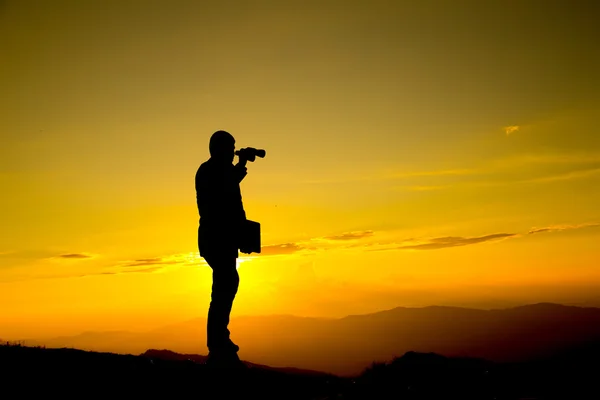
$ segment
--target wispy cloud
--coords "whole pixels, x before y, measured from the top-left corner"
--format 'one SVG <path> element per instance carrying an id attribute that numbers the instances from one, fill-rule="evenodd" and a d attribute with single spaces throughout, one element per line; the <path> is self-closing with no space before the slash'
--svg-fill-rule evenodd
<path id="1" fill-rule="evenodd" d="M 160 267 L 148 267 L 150 268 L 135 269 L 129 270 L 109 271 L 105 271 L 90 273 L 82 274 L 74 276 L 69 276 L 72 277 L 80 278 L 93 276 L 112 275 L 116 275 L 132 273 L 148 273 L 157 272 L 163 269 Z"/>
<path id="2" fill-rule="evenodd" d="M 591 168 L 587 169 L 584 169 L 546 176 L 520 181 L 520 182 L 525 183 L 544 183 L 562 181 L 573 180 L 585 178 L 600 174 L 600 168 Z"/>
<path id="3" fill-rule="evenodd" d="M 311 252 L 336 248 L 343 248 L 360 246 L 365 240 L 374 236 L 376 234 L 371 230 L 344 232 L 337 234 L 312 238 L 302 241 L 277 244 L 271 244 L 262 246 L 260 256 L 289 255 L 301 252 Z M 350 246 L 348 243 L 352 243 Z"/>
<path id="4" fill-rule="evenodd" d="M 483 188 L 504 187 L 513 185 L 534 184 L 541 184 L 590 178 L 600 175 L 600 167 L 578 167 L 572 171 L 557 173 L 545 173 L 545 175 L 537 176 L 529 178 L 516 178 L 514 173 L 509 175 L 502 172 L 490 172 L 486 175 L 482 173 L 482 179 L 465 181 L 457 181 L 447 184 L 415 185 L 398 185 L 393 187 L 397 190 L 408 191 L 431 191 L 449 189 L 456 189 L 468 187 L 479 187 Z"/>
<path id="5" fill-rule="evenodd" d="M 412 191 L 427 191 L 447 189 L 465 186 L 499 186 L 523 183 L 542 183 L 555 181 L 585 178 L 597 174 L 600 170 L 600 152 L 573 152 L 567 153 L 547 152 L 545 153 L 524 153 L 488 160 L 481 164 L 467 167 L 458 165 L 454 168 L 445 168 L 429 170 L 418 170 L 404 169 L 400 166 L 390 169 L 380 170 L 362 174 L 335 176 L 304 181 L 305 184 L 325 184 L 390 182 L 397 189 Z M 508 135 L 518 131 L 520 127 L 515 125 L 504 128 Z M 549 172 L 547 167 L 557 167 L 567 171 L 559 172 Z M 537 175 L 529 178 L 524 174 Z M 514 178 L 520 175 L 520 179 Z"/>
<path id="6" fill-rule="evenodd" d="M 277 244 L 262 246 L 260 255 L 270 256 L 275 255 L 284 255 L 296 253 L 305 249 L 305 247 L 297 243 L 286 243 L 282 244 Z"/>
<path id="7" fill-rule="evenodd" d="M 516 234 L 510 233 L 498 233 L 476 237 L 447 237 L 431 238 L 428 242 L 414 245 L 409 245 L 399 246 L 398 249 L 415 250 L 431 250 L 451 247 L 466 246 L 486 242 L 500 240 L 516 236 Z"/>
<path id="8" fill-rule="evenodd" d="M 360 239 L 373 236 L 374 232 L 370 230 L 365 231 L 348 232 L 336 235 L 322 237 L 324 238 L 322 239 L 338 241 L 342 240 L 343 241 Z"/>
<path id="9" fill-rule="evenodd" d="M 349 232 L 336 235 L 319 237 L 301 242 L 270 245 L 262 247 L 262 255 L 291 255 L 301 252 L 305 252 L 338 249 L 362 249 L 366 251 L 409 250 L 432 250 L 471 245 L 485 242 L 498 241 L 519 236 L 521 234 L 513 233 L 495 233 L 481 236 L 467 237 L 453 236 L 426 238 L 417 239 L 415 238 L 404 239 L 399 241 L 391 238 L 377 238 L 375 231 L 361 231 L 359 232 Z"/>
<path id="10" fill-rule="evenodd" d="M 478 236 L 467 237 L 459 236 L 450 236 L 427 238 L 413 238 L 396 241 L 369 243 L 362 245 L 365 251 L 413 250 L 433 250 L 472 245 L 487 242 L 495 242 L 510 239 L 515 239 L 529 235 L 550 232 L 556 232 L 579 229 L 600 227 L 600 222 L 588 222 L 577 224 L 569 224 L 551 225 L 544 227 L 534 227 L 525 233 L 495 233 Z"/>
<path id="11" fill-rule="evenodd" d="M 183 253 L 173 254 L 161 257 L 139 258 L 140 259 L 126 260 L 118 263 L 113 267 L 125 270 L 134 269 L 141 272 L 147 267 L 152 267 L 156 270 L 177 267 L 203 265 L 207 263 L 195 252 L 191 252 L 189 253 Z"/>
<path id="12" fill-rule="evenodd" d="M 385 175 L 385 179 L 398 179 L 416 177 L 425 177 L 448 176 L 458 176 L 478 174 L 482 172 L 475 169 L 467 168 L 458 168 L 456 169 L 442 169 L 438 170 L 418 171 L 406 171 L 388 174 L 389 175 Z"/>
<path id="13" fill-rule="evenodd" d="M 57 256 L 58 258 L 67 259 L 88 259 L 93 258 L 93 255 L 84 253 L 69 253 L 67 254 L 62 254 Z"/>
<path id="14" fill-rule="evenodd" d="M 527 234 L 533 234 L 547 232 L 556 232 L 568 230 L 572 230 L 584 228 L 595 227 L 600 227 L 600 223 L 594 223 L 588 223 L 572 225 L 554 225 L 546 227 L 538 228 L 532 228 Z"/>
<path id="15" fill-rule="evenodd" d="M 491 166 L 495 168 L 504 167 L 516 167 L 514 168 L 535 164 L 589 164 L 600 163 L 600 153 L 580 152 L 575 152 L 571 153 L 527 153 L 519 154 L 509 157 L 495 160 L 491 162 Z"/>
<path id="16" fill-rule="evenodd" d="M 521 128 L 517 125 L 510 125 L 512 126 L 508 126 L 504 127 L 504 132 L 505 130 L 506 135 L 509 135 L 520 130 L 518 129 Z"/>
<path id="17" fill-rule="evenodd" d="M 541 184 L 590 178 L 600 175 L 600 152 L 571 152 L 567 153 L 548 152 L 544 153 L 525 153 L 489 160 L 476 167 L 468 168 L 460 168 L 431 171 L 409 171 L 386 175 L 396 181 L 393 188 L 404 191 L 435 191 L 468 187 L 499 187 L 522 184 Z"/>
<path id="18" fill-rule="evenodd" d="M 180 264 L 182 261 L 171 259 L 172 260 L 160 258 L 147 258 L 145 259 L 138 259 L 131 261 L 124 262 L 119 266 L 126 267 L 137 267 L 144 266 L 165 265 L 169 265 Z"/>
<path id="19" fill-rule="evenodd" d="M 414 191 L 430 191 L 446 189 L 452 186 L 453 185 L 417 185 L 415 186 L 402 186 L 401 188 L 405 190 Z"/>
<path id="20" fill-rule="evenodd" d="M 310 184 L 330 184 L 343 183 L 366 182 L 382 182 L 398 180 L 410 178 L 446 176 L 458 176 L 478 174 L 482 172 L 472 169 L 462 168 L 456 169 L 425 170 L 383 171 L 375 171 L 368 174 L 326 178 L 307 180 L 301 183 Z"/>
<path id="21" fill-rule="evenodd" d="M 158 257 L 142 258 L 130 260 L 124 260 L 101 268 L 96 270 L 87 271 L 81 274 L 77 274 L 73 277 L 85 277 L 103 275 L 113 275 L 137 273 L 153 273 L 162 272 L 173 268 L 188 267 L 193 266 L 206 265 L 206 262 L 196 252 L 173 254 L 162 257 Z"/>
<path id="22" fill-rule="evenodd" d="M 263 245 L 260 254 L 243 255 L 238 262 L 244 262 L 258 256 L 281 256 L 311 253 L 328 250 L 379 251 L 436 250 L 457 247 L 461 247 L 490 242 L 497 242 L 509 239 L 514 239 L 528 235 L 552 232 L 557 232 L 587 228 L 600 227 L 600 221 L 575 224 L 559 224 L 540 227 L 533 227 L 525 233 L 494 233 L 477 236 L 441 236 L 426 238 L 411 237 L 399 239 L 387 232 L 376 232 L 372 230 L 353 231 L 307 239 L 302 241 Z M 137 258 L 119 261 L 111 264 L 92 268 L 86 267 L 84 271 L 71 270 L 78 264 L 69 264 L 70 271 L 62 271 L 58 273 L 20 279 L 38 279 L 79 278 L 95 276 L 105 276 L 138 273 L 158 273 L 175 268 L 203 266 L 207 265 L 204 259 L 196 252 L 189 252 L 157 257 Z M 66 253 L 52 258 L 68 260 L 85 260 L 95 256 L 85 253 Z"/>

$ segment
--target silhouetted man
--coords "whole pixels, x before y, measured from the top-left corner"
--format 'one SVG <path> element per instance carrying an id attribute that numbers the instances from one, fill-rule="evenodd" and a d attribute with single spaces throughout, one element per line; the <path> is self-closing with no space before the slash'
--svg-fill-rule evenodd
<path id="1" fill-rule="evenodd" d="M 242 156 L 236 165 L 232 165 L 235 149 L 235 140 L 232 135 L 225 131 L 217 131 L 211 136 L 209 144 L 210 159 L 200 165 L 195 177 L 196 196 L 200 219 L 198 234 L 198 243 L 200 254 L 212 269 L 213 283 L 207 325 L 207 345 L 209 349 L 209 359 L 235 357 L 239 347 L 231 341 L 228 327 L 231 309 L 239 284 L 239 277 L 236 266 L 236 260 L 238 256 L 238 236 L 246 216 L 243 206 L 240 185 L 247 173 L 246 161 Z"/>

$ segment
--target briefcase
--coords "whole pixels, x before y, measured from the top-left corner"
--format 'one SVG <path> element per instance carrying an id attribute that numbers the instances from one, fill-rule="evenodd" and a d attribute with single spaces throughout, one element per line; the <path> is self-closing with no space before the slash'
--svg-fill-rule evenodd
<path id="1" fill-rule="evenodd" d="M 254 253 L 261 253 L 261 246 L 260 223 L 246 219 L 242 225 L 239 241 L 239 250 L 243 253 L 247 254 Z"/>

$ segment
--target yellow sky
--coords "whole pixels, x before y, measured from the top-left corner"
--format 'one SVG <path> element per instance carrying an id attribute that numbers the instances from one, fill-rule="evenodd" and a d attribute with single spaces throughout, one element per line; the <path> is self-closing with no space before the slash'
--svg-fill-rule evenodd
<path id="1" fill-rule="evenodd" d="M 193 178 L 197 168 L 208 156 L 208 139 L 215 130 L 226 129 L 236 137 L 238 147 L 266 148 L 267 156 L 250 165 L 241 189 L 248 218 L 262 222 L 264 254 L 240 259 L 241 287 L 232 313 L 340 316 L 403 306 L 446 304 L 492 307 L 541 301 L 600 302 L 595 294 L 600 283 L 600 133 L 597 120 L 600 109 L 598 5 L 591 1 L 420 1 L 244 1 L 52 1 L 0 3 L 0 131 L 3 140 L 0 149 L 0 337 L 47 335 L 93 329 L 143 329 L 206 314 L 211 273 L 196 253 L 197 214 Z"/>

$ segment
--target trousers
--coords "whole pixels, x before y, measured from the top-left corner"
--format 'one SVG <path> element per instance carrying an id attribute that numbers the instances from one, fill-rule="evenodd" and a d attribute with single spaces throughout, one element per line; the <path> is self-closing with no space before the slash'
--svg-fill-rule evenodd
<path id="1" fill-rule="evenodd" d="M 207 345 L 210 351 L 215 351 L 227 346 L 230 342 L 230 332 L 228 328 L 232 306 L 239 287 L 239 276 L 236 266 L 236 257 L 230 256 L 213 256 L 204 258 L 212 270 L 212 281 L 211 300 L 208 313 L 207 330 Z"/>

